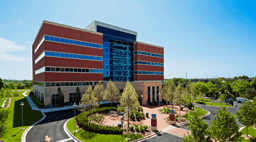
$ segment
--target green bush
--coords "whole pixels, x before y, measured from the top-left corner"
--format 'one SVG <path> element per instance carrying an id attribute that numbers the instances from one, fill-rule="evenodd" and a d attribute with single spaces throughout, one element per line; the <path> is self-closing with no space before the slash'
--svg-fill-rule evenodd
<path id="1" fill-rule="evenodd" d="M 145 132 L 148 128 L 148 126 L 146 125 L 144 125 L 144 130 Z"/>
<path id="2" fill-rule="evenodd" d="M 136 109 L 135 112 L 135 113 L 137 121 L 140 121 L 141 120 L 141 116 L 140 111 L 139 113 Z"/>
<path id="3" fill-rule="evenodd" d="M 143 132 L 144 132 L 144 126 L 142 125 L 140 125 L 140 131 Z"/>
<path id="4" fill-rule="evenodd" d="M 4 109 L 0 111 L 0 138 L 4 135 L 6 128 L 7 127 L 5 123 L 8 117 L 9 111 L 8 110 L 4 110 Z"/>
<path id="5" fill-rule="evenodd" d="M 1 98 L 5 97 L 4 96 L 4 94 L 2 93 L 0 93 Z"/>
<path id="6" fill-rule="evenodd" d="M 176 115 L 175 116 L 175 121 L 178 121 L 178 117 L 180 116 Z"/>
<path id="7" fill-rule="evenodd" d="M 135 121 L 135 119 L 134 112 L 132 111 L 130 111 L 130 116 L 131 120 Z"/>
<path id="8" fill-rule="evenodd" d="M 117 110 L 118 113 L 121 114 L 121 112 L 125 112 L 125 107 L 118 107 Z"/>
<path id="9" fill-rule="evenodd" d="M 29 94 L 30 98 L 32 96 L 34 96 L 34 92 L 33 94 L 32 90 Z"/>
<path id="10" fill-rule="evenodd" d="M 163 107 L 164 110 L 166 114 L 169 114 L 170 110 L 168 107 Z"/>
<path id="11" fill-rule="evenodd" d="M 86 111 L 81 113 L 77 115 L 76 120 L 77 120 L 77 124 L 85 130 L 86 130 L 97 133 L 112 134 L 122 134 L 123 130 L 118 126 L 116 127 L 104 126 L 92 123 L 89 123 L 89 121 L 88 116 L 89 116 L 96 113 L 109 113 L 111 111 L 117 111 L 117 108 L 115 107 L 104 107 L 102 108 L 97 108 L 90 111 Z"/>
<path id="12" fill-rule="evenodd" d="M 38 107 L 43 107 L 45 105 L 43 103 L 34 96 L 31 96 L 31 98 L 34 102 L 34 104 L 35 102 Z"/>
<path id="13" fill-rule="evenodd" d="M 141 113 L 141 119 L 144 119 L 145 121 L 145 114 L 143 113 Z"/>
<path id="14" fill-rule="evenodd" d="M 9 97 L 8 96 L 5 102 L 5 107 L 8 105 L 9 101 Z"/>
<path id="15" fill-rule="evenodd" d="M 139 127 L 135 127 L 137 133 L 138 131 L 139 133 Z"/>
<path id="16" fill-rule="evenodd" d="M 130 126 L 129 129 L 132 131 L 134 131 L 134 126 Z"/>

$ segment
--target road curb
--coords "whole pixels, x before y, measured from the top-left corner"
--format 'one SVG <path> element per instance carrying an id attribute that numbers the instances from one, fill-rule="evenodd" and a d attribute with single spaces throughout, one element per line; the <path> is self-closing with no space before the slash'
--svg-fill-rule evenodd
<path id="1" fill-rule="evenodd" d="M 207 105 L 205 106 L 214 107 L 223 107 L 221 106 L 213 106 Z M 199 105 L 203 105 L 204 104 L 194 103 L 195 104 Z M 232 107 L 225 107 L 228 108 L 233 108 L 235 106 L 230 106 Z"/>
<path id="2" fill-rule="evenodd" d="M 155 133 L 152 134 L 147 136 L 133 141 L 131 142 L 143 142 L 143 141 L 154 137 L 158 135 Z M 160 134 L 164 133 L 162 132 L 164 131 L 159 131 Z"/>
<path id="3" fill-rule="evenodd" d="M 74 138 L 76 142 L 77 141 L 77 142 L 83 142 L 77 138 L 68 130 L 68 128 L 67 128 L 67 123 L 68 123 L 68 121 L 70 121 L 72 118 L 69 119 L 64 123 L 63 128 L 65 132 L 70 138 Z M 74 118 L 74 117 L 73 117 Z"/>
<path id="4" fill-rule="evenodd" d="M 239 132 L 243 130 L 245 127 L 244 125 L 243 127 L 239 128 Z"/>
<path id="5" fill-rule="evenodd" d="M 34 123 L 34 124 L 29 127 L 23 132 L 21 142 L 26 142 L 26 138 L 27 134 L 29 131 L 31 129 L 37 124 L 43 120 L 44 120 L 46 116 L 43 112 L 39 111 L 43 114 L 43 118 L 42 118 L 38 121 Z"/>

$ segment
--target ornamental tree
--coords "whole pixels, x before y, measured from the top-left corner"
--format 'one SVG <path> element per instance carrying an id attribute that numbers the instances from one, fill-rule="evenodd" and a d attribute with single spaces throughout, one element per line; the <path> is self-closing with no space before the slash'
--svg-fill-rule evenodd
<path id="1" fill-rule="evenodd" d="M 97 98 L 99 102 L 102 100 L 103 100 L 105 91 L 103 85 L 101 81 L 98 83 L 96 83 L 98 84 L 94 87 L 93 92 L 94 93 L 96 98 Z"/>
<path id="2" fill-rule="evenodd" d="M 200 142 L 211 142 L 210 136 L 206 136 L 210 134 L 210 133 L 208 129 L 209 126 L 208 125 L 195 111 L 191 111 L 189 116 L 188 119 L 189 120 L 188 125 L 189 125 L 188 127 L 191 132 L 190 136 L 189 134 L 188 136 L 184 135 L 183 140 L 183 142 L 195 142 L 193 141 Z"/>
<path id="3" fill-rule="evenodd" d="M 175 91 L 175 95 L 174 102 L 176 105 L 180 106 L 180 112 L 179 116 L 181 117 L 181 104 L 183 104 L 184 100 L 183 102 L 183 97 L 184 91 L 182 87 L 180 86 L 182 85 L 178 85 Z"/>
<path id="4" fill-rule="evenodd" d="M 221 110 L 219 107 L 216 116 L 213 118 L 215 119 L 211 121 L 210 132 L 211 130 L 211 137 L 216 139 L 215 140 L 215 141 L 217 140 L 221 142 L 227 142 L 236 141 L 240 139 L 241 137 L 241 132 L 239 132 L 239 126 L 237 123 L 236 118 L 234 115 L 227 111 L 226 107 L 223 107 Z"/>
<path id="5" fill-rule="evenodd" d="M 80 103 L 79 102 L 81 99 L 81 92 L 79 87 L 77 87 L 75 91 L 76 92 L 75 97 L 76 95 L 76 103 Z"/>
<path id="6" fill-rule="evenodd" d="M 256 124 L 256 111 L 254 103 L 253 103 L 249 101 L 250 102 L 244 102 L 240 108 L 239 106 L 239 111 L 236 112 L 236 114 L 238 118 L 239 122 L 240 122 L 244 125 L 246 126 L 247 134 L 248 137 L 248 127 L 254 124 L 255 122 Z"/>
<path id="7" fill-rule="evenodd" d="M 136 91 L 132 85 L 128 80 L 127 82 L 121 97 L 120 100 L 120 106 L 123 107 L 129 107 L 130 110 L 134 110 L 136 108 L 140 105 L 138 99 L 138 95 Z M 128 119 L 128 127 L 126 128 L 129 128 L 129 116 Z"/>
<path id="8" fill-rule="evenodd" d="M 110 80 L 107 85 L 106 91 L 104 96 L 104 100 L 110 101 L 111 103 L 111 108 L 112 106 L 112 102 L 114 101 L 118 101 L 120 97 L 119 90 L 118 88 L 117 90 L 117 88 L 114 83 L 115 82 L 113 82 Z"/>
<path id="9" fill-rule="evenodd" d="M 172 105 L 172 111 L 173 109 L 173 104 L 175 97 L 175 87 L 176 89 L 175 85 L 170 85 L 167 89 L 163 89 L 162 96 L 165 101 L 166 99 L 166 101 L 171 103 Z"/>
<path id="10" fill-rule="evenodd" d="M 83 95 L 81 100 L 79 104 L 81 107 L 79 108 L 81 111 L 85 111 L 89 109 L 90 110 L 96 107 L 98 107 L 98 102 L 97 97 L 96 99 L 94 92 L 93 94 L 92 88 L 90 85 L 87 90 L 86 90 L 84 95 Z"/>

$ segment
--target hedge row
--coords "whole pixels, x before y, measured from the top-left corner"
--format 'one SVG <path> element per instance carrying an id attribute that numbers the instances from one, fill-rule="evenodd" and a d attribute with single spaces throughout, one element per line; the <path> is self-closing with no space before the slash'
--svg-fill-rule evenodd
<path id="1" fill-rule="evenodd" d="M 104 126 L 92 123 L 89 122 L 88 116 L 89 116 L 96 113 L 109 113 L 111 110 L 116 111 L 117 111 L 117 108 L 115 107 L 104 107 L 102 108 L 98 108 L 88 111 L 83 112 L 78 115 L 77 115 L 76 119 L 79 126 L 80 126 L 85 130 L 91 131 L 92 132 L 108 134 L 122 134 L 123 130 L 118 126 L 114 127 L 108 126 Z"/>
<path id="2" fill-rule="evenodd" d="M 44 104 L 34 96 L 31 96 L 31 99 L 38 105 L 36 106 L 43 107 L 44 107 Z"/>

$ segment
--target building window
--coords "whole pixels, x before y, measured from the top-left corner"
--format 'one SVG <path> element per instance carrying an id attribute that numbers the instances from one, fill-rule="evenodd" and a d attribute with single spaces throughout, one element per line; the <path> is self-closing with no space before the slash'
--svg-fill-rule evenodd
<path id="1" fill-rule="evenodd" d="M 160 96 L 159 91 L 159 86 L 156 87 L 156 91 L 157 95 L 156 93 L 157 97 L 157 101 L 159 104 L 159 94 Z"/>
<path id="2" fill-rule="evenodd" d="M 148 87 L 148 103 L 151 102 L 150 99 L 150 87 Z"/>
<path id="3" fill-rule="evenodd" d="M 155 87 L 153 85 L 152 90 L 152 102 L 155 102 Z"/>

